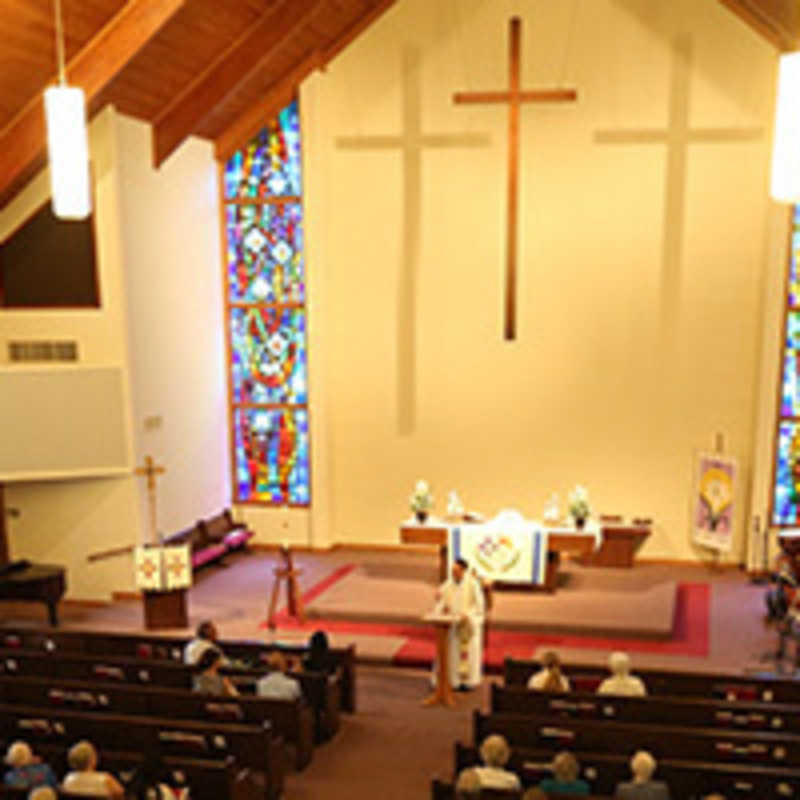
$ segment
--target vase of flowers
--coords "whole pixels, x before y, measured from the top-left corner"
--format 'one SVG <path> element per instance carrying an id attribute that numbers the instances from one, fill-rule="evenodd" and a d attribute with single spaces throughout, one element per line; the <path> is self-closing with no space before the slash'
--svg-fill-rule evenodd
<path id="1" fill-rule="evenodd" d="M 424 523 L 433 505 L 433 498 L 428 483 L 423 480 L 418 480 L 410 499 L 410 506 L 419 523 Z"/>
<path id="2" fill-rule="evenodd" d="M 585 523 L 591 512 L 588 495 L 586 488 L 578 485 L 569 493 L 569 512 L 574 521 L 576 528 L 581 529 L 584 527 Z"/>

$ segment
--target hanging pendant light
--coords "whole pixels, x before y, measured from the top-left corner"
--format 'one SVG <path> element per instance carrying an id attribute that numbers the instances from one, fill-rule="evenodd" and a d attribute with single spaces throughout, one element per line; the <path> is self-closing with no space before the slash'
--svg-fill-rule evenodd
<path id="1" fill-rule="evenodd" d="M 800 203 L 800 51 L 780 55 L 778 89 L 773 148 L 771 187 L 771 196 L 779 202 Z"/>
<path id="2" fill-rule="evenodd" d="M 61 14 L 61 0 L 55 0 L 55 24 L 59 77 L 57 86 L 49 87 L 44 94 L 48 152 L 51 180 L 52 206 L 55 216 L 62 219 L 85 219 L 91 211 L 91 194 L 89 172 L 89 155 L 84 92 L 80 88 L 67 86 L 64 56 L 64 45 Z"/>

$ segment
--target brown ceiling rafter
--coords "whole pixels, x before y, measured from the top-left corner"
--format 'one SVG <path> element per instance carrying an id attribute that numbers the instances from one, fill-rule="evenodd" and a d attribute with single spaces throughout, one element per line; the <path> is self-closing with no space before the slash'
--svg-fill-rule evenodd
<path id="1" fill-rule="evenodd" d="M 158 115 L 153 124 L 153 163 L 156 168 L 223 103 L 244 83 L 264 68 L 280 49 L 299 34 L 312 20 L 315 14 L 323 4 L 325 0 L 280 0 L 263 14 L 261 18 L 233 43 L 202 73 Z"/>
<path id="2" fill-rule="evenodd" d="M 266 93 L 256 105 L 250 107 L 230 124 L 224 130 L 215 140 L 215 155 L 218 160 L 225 161 L 229 158 L 264 126 L 265 122 L 272 117 L 296 95 L 299 84 L 315 70 L 324 69 L 327 64 L 393 5 L 397 0 L 379 0 L 323 50 L 316 49 L 297 62 L 292 69 L 269 87 Z"/>
<path id="3" fill-rule="evenodd" d="M 187 0 L 128 0 L 124 7 L 111 18 L 69 62 L 66 69 L 68 82 L 83 89 L 88 105 L 185 4 Z M 4 206 L 32 175 L 32 171 L 43 163 L 46 141 L 43 101 L 43 92 L 39 92 L 8 123 L 0 132 L 0 209 Z"/>
<path id="4" fill-rule="evenodd" d="M 800 49 L 800 0 L 719 0 L 719 2 L 730 10 L 752 28 L 780 50 L 785 52 Z"/>

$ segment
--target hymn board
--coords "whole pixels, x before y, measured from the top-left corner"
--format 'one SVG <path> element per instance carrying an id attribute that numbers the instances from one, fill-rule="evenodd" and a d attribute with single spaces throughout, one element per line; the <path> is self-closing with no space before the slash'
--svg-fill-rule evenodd
<path id="1" fill-rule="evenodd" d="M 509 107 L 508 140 L 507 213 L 506 241 L 505 308 L 504 335 L 505 340 L 514 340 L 516 336 L 517 225 L 518 211 L 519 133 L 519 123 L 520 107 L 522 103 L 555 101 L 560 102 L 577 100 L 577 92 L 573 89 L 556 89 L 522 90 L 520 84 L 521 19 L 514 16 L 510 22 L 510 43 L 509 86 L 508 90 L 476 92 L 456 92 L 452 98 L 456 104 L 507 103 Z"/>

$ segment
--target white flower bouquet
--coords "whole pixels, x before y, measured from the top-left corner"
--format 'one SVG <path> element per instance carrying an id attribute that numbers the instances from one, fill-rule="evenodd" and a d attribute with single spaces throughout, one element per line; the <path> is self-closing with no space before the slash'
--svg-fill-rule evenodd
<path id="1" fill-rule="evenodd" d="M 425 519 L 433 506 L 433 497 L 430 490 L 429 484 L 423 480 L 418 480 L 410 499 L 410 508 L 421 521 Z"/>
<path id="2" fill-rule="evenodd" d="M 588 492 L 585 487 L 578 485 L 569 493 L 568 500 L 568 506 L 570 514 L 580 527 L 591 514 L 591 508 L 589 502 Z"/>

